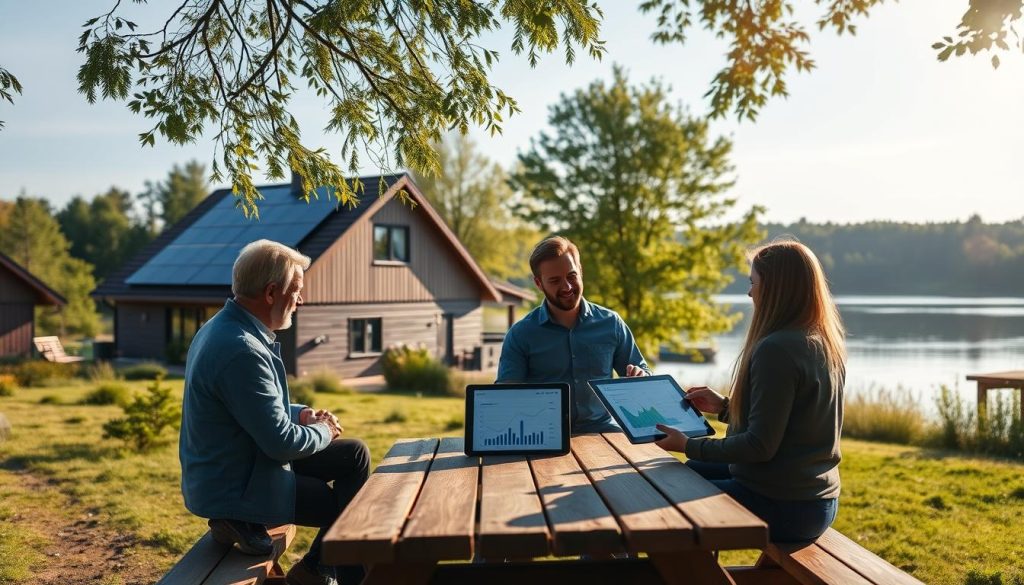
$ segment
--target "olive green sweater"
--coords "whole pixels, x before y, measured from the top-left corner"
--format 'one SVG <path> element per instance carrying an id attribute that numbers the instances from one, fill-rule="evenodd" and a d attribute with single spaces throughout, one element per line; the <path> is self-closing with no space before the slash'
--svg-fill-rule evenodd
<path id="1" fill-rule="evenodd" d="M 751 358 L 747 398 L 741 406 L 742 422 L 731 421 L 724 439 L 699 438 L 688 441 L 685 451 L 687 457 L 703 461 L 729 463 L 732 475 L 742 485 L 767 497 L 786 500 L 807 500 L 837 498 L 840 492 L 839 464 L 841 457 L 839 442 L 843 416 L 843 388 L 832 388 L 824 353 L 818 345 L 812 342 L 803 330 L 781 330 L 768 335 L 756 345 Z"/>

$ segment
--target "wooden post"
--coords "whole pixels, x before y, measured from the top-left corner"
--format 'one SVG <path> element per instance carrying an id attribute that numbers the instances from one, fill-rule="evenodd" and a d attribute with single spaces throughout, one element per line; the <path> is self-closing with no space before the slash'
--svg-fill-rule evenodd
<path id="1" fill-rule="evenodd" d="M 979 423 L 980 425 L 982 419 L 987 419 L 987 392 L 989 389 L 989 383 L 979 380 L 977 383 L 977 410 Z"/>

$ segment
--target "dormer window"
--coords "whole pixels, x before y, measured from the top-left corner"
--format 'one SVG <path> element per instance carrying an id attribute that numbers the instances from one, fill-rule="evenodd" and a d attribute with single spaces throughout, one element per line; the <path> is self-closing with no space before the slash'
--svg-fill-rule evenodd
<path id="1" fill-rule="evenodd" d="M 373 240 L 374 261 L 408 263 L 410 258 L 409 227 L 396 225 L 379 225 L 374 225 Z"/>

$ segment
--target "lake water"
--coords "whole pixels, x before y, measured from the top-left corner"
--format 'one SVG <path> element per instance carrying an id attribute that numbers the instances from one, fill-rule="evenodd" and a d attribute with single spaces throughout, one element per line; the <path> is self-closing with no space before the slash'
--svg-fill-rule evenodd
<path id="1" fill-rule="evenodd" d="M 976 298 L 889 296 L 838 296 L 836 300 L 848 332 L 847 393 L 854 393 L 877 388 L 906 388 L 919 398 L 926 411 L 934 412 L 934 398 L 942 384 L 955 389 L 973 405 L 975 401 L 975 383 L 966 381 L 965 376 L 969 374 L 1024 369 L 1024 298 Z M 752 307 L 749 298 L 743 295 L 722 295 L 717 299 L 745 316 L 732 331 L 715 338 L 718 350 L 714 363 L 698 364 L 658 363 L 656 372 L 671 374 L 684 385 L 713 384 L 726 385 L 747 328 Z"/>

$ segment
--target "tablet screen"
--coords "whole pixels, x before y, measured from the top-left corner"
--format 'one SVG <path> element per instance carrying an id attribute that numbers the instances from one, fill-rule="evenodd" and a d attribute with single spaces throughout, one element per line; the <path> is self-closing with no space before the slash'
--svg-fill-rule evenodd
<path id="1" fill-rule="evenodd" d="M 709 428 L 703 416 L 687 402 L 683 400 L 683 394 L 670 376 L 654 376 L 593 381 L 590 384 L 597 390 L 614 416 L 631 436 L 638 439 L 650 438 L 656 435 L 663 435 L 654 425 L 661 424 L 673 427 L 691 436 L 704 436 L 709 434 Z"/>
<path id="2" fill-rule="evenodd" d="M 514 388 L 498 386 L 490 388 L 485 386 L 471 387 L 472 391 L 467 393 L 468 409 L 467 429 L 472 453 L 526 452 L 559 452 L 563 450 L 568 418 L 566 410 L 568 388 L 534 387 L 524 384 Z"/>

